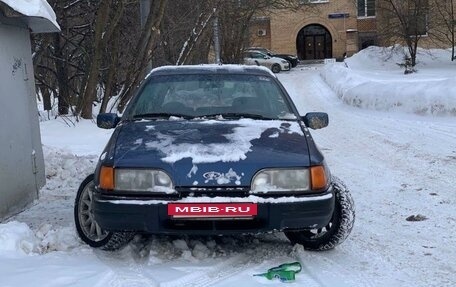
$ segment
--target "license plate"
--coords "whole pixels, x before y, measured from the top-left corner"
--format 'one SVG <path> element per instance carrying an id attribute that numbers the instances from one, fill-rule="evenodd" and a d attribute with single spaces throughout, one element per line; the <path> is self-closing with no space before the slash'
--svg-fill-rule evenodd
<path id="1" fill-rule="evenodd" d="M 257 204 L 253 203 L 216 203 L 212 204 L 208 203 L 185 203 L 179 204 L 169 203 L 168 206 L 168 215 L 174 218 L 245 218 L 252 217 L 257 215 Z"/>

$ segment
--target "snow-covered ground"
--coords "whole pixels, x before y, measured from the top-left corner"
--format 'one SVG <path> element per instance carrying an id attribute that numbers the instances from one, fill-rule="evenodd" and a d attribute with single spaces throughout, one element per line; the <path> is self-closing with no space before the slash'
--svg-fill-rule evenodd
<path id="1" fill-rule="evenodd" d="M 417 59 L 416 73 L 404 75 L 404 69 L 397 64 L 404 63 L 404 48 L 400 46 L 390 47 L 391 48 L 371 47 L 361 51 L 345 61 L 347 68 L 342 64 L 328 65 L 322 72 L 323 77 L 329 85 L 344 102 L 353 106 L 375 110 L 410 113 L 424 115 L 447 115 L 456 116 L 456 62 L 450 62 L 451 50 L 427 50 L 419 49 Z"/>
<path id="2" fill-rule="evenodd" d="M 293 98 L 302 114 L 311 111 L 323 111 L 331 115 L 329 128 L 312 132 L 314 137 L 326 156 L 333 173 L 344 180 L 352 191 L 357 209 L 357 220 L 352 234 L 347 241 L 334 250 L 326 252 L 308 252 L 297 246 L 291 246 L 282 234 L 249 236 L 201 237 L 172 237 L 164 236 L 138 237 L 122 251 L 112 253 L 93 250 L 80 242 L 75 233 L 72 215 L 74 198 L 79 184 L 87 174 L 92 172 L 98 156 L 111 133 L 97 128 L 92 121 L 85 121 L 69 127 L 63 120 L 52 120 L 41 123 L 45 157 L 47 182 L 36 205 L 0 225 L 0 286 L 170 286 L 279 286 L 285 283 L 251 276 L 286 262 L 301 261 L 303 269 L 295 282 L 286 285 L 298 286 L 454 286 L 456 279 L 456 238 L 455 187 L 456 163 L 456 121 L 454 116 L 437 116 L 367 110 L 345 104 L 320 76 L 320 72 L 328 76 L 332 71 L 320 66 L 298 68 L 278 76 Z M 364 76 L 377 74 L 387 84 L 392 67 L 374 69 L 366 65 Z M 433 77 L 423 67 L 419 74 L 424 82 Z M 406 221 L 412 214 L 426 217 L 424 221 Z M 374 91 L 366 90 L 366 97 L 372 100 Z M 394 77 L 391 84 L 391 90 L 395 87 Z M 432 90 L 433 83 L 425 87 Z M 440 74 L 435 67 L 435 77 Z M 333 69 L 335 75 L 341 70 Z M 444 66 L 441 73 L 448 71 Z"/>

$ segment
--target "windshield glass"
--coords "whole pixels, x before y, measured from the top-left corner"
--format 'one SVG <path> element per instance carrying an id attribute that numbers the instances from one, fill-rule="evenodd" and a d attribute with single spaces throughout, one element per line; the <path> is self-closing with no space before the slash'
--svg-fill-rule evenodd
<path id="1" fill-rule="evenodd" d="M 243 117 L 263 119 L 296 119 L 288 104 L 282 91 L 273 79 L 265 76 L 247 75 L 225 75 L 169 75 L 152 77 L 140 93 L 132 102 L 126 113 L 127 118 L 139 118 L 176 116 L 186 118 L 220 116 L 227 118 L 233 117 L 238 118 Z"/>

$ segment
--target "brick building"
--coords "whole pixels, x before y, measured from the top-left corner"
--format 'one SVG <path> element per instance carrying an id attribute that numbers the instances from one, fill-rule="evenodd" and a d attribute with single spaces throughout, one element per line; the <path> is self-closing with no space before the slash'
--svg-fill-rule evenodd
<path id="1" fill-rule="evenodd" d="M 300 60 L 309 60 L 329 58 L 342 58 L 346 55 L 350 56 L 358 51 L 371 45 L 390 45 L 394 44 L 381 39 L 378 30 L 386 18 L 378 9 L 378 4 L 376 0 L 303 0 L 310 5 L 302 5 L 301 9 L 293 10 L 283 9 L 255 17 L 250 26 L 250 46 L 262 46 L 281 53 L 297 54 Z M 426 47 L 436 46 L 426 35 L 420 43 Z M 428 27 L 426 22 L 422 27 Z M 428 16 L 425 21 L 429 20 Z"/>

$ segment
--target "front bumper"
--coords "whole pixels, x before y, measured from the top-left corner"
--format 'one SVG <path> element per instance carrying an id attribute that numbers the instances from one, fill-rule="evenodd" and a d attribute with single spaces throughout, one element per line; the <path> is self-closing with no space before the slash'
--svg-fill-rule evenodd
<path id="1" fill-rule="evenodd" d="M 282 63 L 281 66 L 282 71 L 290 71 L 291 69 L 291 67 L 289 63 Z"/>
<path id="2" fill-rule="evenodd" d="M 256 202 L 258 210 L 257 216 L 247 219 L 235 219 L 231 218 L 217 219 L 209 218 L 187 219 L 175 219 L 168 215 L 167 203 L 189 203 L 184 199 L 171 201 L 127 199 L 111 195 L 102 194 L 98 192 L 94 192 L 93 210 L 96 222 L 104 229 L 110 231 L 130 231 L 157 234 L 189 234 L 214 235 L 244 233 L 259 233 L 277 230 L 320 228 L 326 225 L 330 220 L 334 209 L 335 197 L 332 190 L 322 194 L 303 197 L 293 197 L 289 202 L 284 202 L 280 199 L 266 199 L 257 197 L 237 198 L 216 198 L 221 202 L 231 202 L 235 199 L 242 202 L 252 202 L 252 198 L 261 199 Z M 202 197 L 198 203 L 213 202 L 212 198 Z"/>

